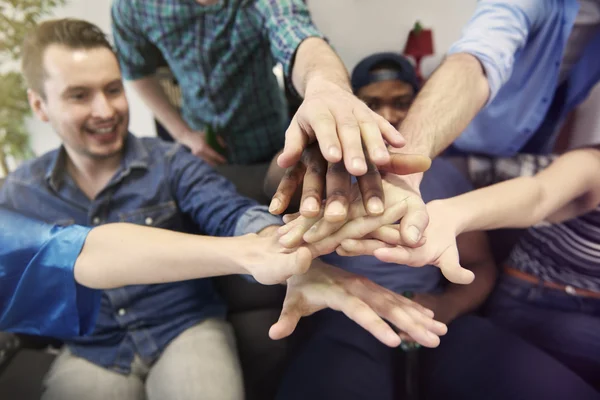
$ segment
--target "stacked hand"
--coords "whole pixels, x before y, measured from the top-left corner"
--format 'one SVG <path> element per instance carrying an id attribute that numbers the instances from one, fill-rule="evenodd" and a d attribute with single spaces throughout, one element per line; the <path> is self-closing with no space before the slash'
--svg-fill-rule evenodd
<path id="1" fill-rule="evenodd" d="M 352 240 L 361 238 L 357 236 L 342 240 L 338 249 L 339 254 L 348 256 L 359 255 L 373 255 L 382 261 L 401 264 L 416 267 L 427 265 L 434 265 L 440 268 L 445 277 L 451 282 L 463 284 L 471 283 L 474 279 L 473 271 L 461 267 L 457 245 L 456 238 L 460 233 L 458 225 L 453 218 L 454 212 L 443 199 L 428 203 L 427 210 L 429 217 L 429 224 L 425 230 L 423 243 L 419 247 L 397 246 L 400 241 L 400 237 L 396 228 L 392 226 L 383 226 L 370 234 L 365 240 Z M 344 228 L 351 233 L 353 222 Z"/>
<path id="2" fill-rule="evenodd" d="M 439 337 L 447 332 L 446 325 L 433 319 L 433 312 L 417 303 L 384 288 L 365 278 L 315 260 L 311 268 L 303 275 L 297 275 L 288 279 L 286 296 L 279 321 L 271 327 L 269 334 L 272 339 L 281 339 L 292 333 L 301 317 L 307 316 L 327 307 L 340 311 L 372 334 L 383 343 L 391 347 L 397 347 L 401 341 L 400 337 L 384 319 L 413 340 L 427 347 L 436 347 L 439 343 Z"/>
<path id="3" fill-rule="evenodd" d="M 400 337 L 384 319 L 394 326 L 407 337 L 427 347 L 436 347 L 439 343 L 439 336 L 445 334 L 447 329 L 444 324 L 433 320 L 433 312 L 402 296 L 394 293 L 362 277 L 326 264 L 318 259 L 312 259 L 328 250 L 322 245 L 305 245 L 290 250 L 279 245 L 277 235 L 260 236 L 253 234 L 240 237 L 239 247 L 241 251 L 239 259 L 243 270 L 250 274 L 259 282 L 264 284 L 287 283 L 287 292 L 280 320 L 271 328 L 270 335 L 273 339 L 280 339 L 292 333 L 301 317 L 307 316 L 327 307 L 343 312 L 385 344 L 394 347 L 400 345 Z"/>

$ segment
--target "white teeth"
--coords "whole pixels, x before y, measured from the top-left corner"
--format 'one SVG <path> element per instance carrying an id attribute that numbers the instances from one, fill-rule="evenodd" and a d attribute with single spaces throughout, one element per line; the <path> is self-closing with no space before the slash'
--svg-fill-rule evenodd
<path id="1" fill-rule="evenodd" d="M 113 127 L 98 129 L 90 130 L 94 133 L 99 134 L 108 134 L 113 132 L 114 128 L 114 125 Z"/>

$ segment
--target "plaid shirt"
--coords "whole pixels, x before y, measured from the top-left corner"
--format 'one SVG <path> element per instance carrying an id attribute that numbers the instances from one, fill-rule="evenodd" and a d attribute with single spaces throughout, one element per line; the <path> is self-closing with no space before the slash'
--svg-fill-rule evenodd
<path id="1" fill-rule="evenodd" d="M 114 0 L 112 7 L 113 34 L 124 77 L 130 81 L 152 75 L 157 69 L 162 53 L 182 88 L 183 117 L 192 129 L 203 130 L 210 125 L 226 140 L 229 163 L 246 164 L 268 161 L 283 147 L 285 130 L 288 120 L 283 94 L 272 71 L 276 61 L 282 63 L 287 80 L 291 77 L 294 55 L 301 42 L 308 37 L 322 36 L 313 24 L 306 6 L 302 0 L 222 0 L 212 6 L 203 6 L 191 0 Z"/>

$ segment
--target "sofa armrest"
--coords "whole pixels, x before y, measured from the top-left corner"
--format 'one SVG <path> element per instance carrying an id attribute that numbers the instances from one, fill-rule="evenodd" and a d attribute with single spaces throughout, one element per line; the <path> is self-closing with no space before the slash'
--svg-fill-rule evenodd
<path id="1" fill-rule="evenodd" d="M 16 352 L 21 348 L 21 344 L 20 339 L 16 335 L 9 333 L 4 332 L 0 332 L 0 372 L 4 369 Z"/>

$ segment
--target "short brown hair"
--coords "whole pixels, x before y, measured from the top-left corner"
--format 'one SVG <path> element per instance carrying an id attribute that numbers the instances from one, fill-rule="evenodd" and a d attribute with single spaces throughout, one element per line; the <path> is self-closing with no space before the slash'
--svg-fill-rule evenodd
<path id="1" fill-rule="evenodd" d="M 46 48 L 52 45 L 62 45 L 74 49 L 89 49 L 101 47 L 107 48 L 113 51 L 112 47 L 103 31 L 95 25 L 86 21 L 76 19 L 67 18 L 61 19 L 50 20 L 40 23 L 24 40 L 22 51 L 22 72 L 28 87 L 43 96 L 43 85 L 45 77 L 45 72 L 43 64 L 43 58 Z"/>

